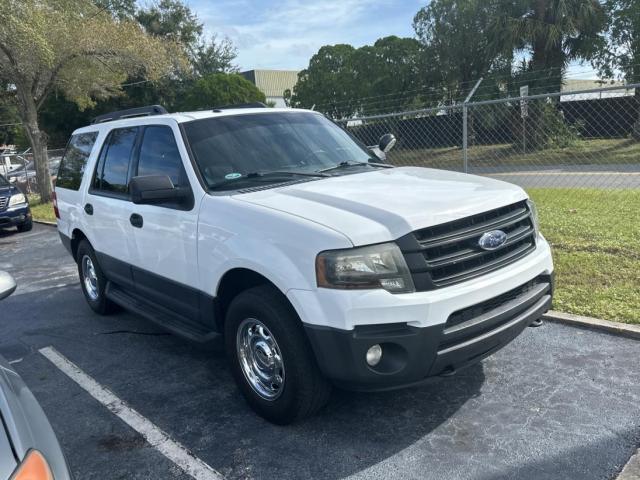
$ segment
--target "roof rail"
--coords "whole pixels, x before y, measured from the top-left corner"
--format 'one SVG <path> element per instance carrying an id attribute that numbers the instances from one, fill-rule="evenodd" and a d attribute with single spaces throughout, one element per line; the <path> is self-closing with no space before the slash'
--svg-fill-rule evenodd
<path id="1" fill-rule="evenodd" d="M 221 106 L 217 106 L 212 109 L 214 112 L 217 111 L 229 109 L 233 109 L 254 108 L 268 108 L 268 106 L 261 102 L 250 102 L 252 103 L 234 104 L 227 105 Z"/>
<path id="2" fill-rule="evenodd" d="M 93 119 L 92 124 L 102 123 L 121 119 L 166 114 L 169 112 L 162 106 L 160 105 L 153 105 L 149 106 L 141 107 L 117 111 L 97 116 Z"/>

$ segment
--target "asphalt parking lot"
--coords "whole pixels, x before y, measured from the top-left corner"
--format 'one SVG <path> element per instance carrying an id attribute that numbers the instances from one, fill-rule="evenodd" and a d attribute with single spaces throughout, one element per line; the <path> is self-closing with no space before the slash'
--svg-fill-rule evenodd
<path id="1" fill-rule="evenodd" d="M 8 270 L 20 284 L 15 294 L 0 304 L 0 353 L 10 360 L 37 397 L 53 425 L 77 479 L 186 479 L 191 478 L 103 405 L 98 402 L 38 351 L 45 347 L 52 347 L 102 385 L 227 479 L 355 478 L 360 479 L 613 479 L 640 444 L 640 341 L 549 323 L 538 329 L 528 329 L 517 340 L 479 365 L 422 387 L 378 394 L 359 394 L 336 391 L 328 407 L 313 419 L 288 427 L 275 427 L 253 414 L 235 388 L 219 341 L 195 345 L 168 334 L 134 315 L 124 313 L 100 318 L 87 307 L 77 282 L 76 267 L 60 243 L 55 229 L 38 224 L 28 235 L 0 231 L 0 269 Z"/>

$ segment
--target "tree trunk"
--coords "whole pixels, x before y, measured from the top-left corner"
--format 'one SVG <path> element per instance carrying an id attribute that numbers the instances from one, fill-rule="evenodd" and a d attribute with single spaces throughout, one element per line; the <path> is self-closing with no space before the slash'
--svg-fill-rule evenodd
<path id="1" fill-rule="evenodd" d="M 39 129 L 37 109 L 35 103 L 28 98 L 23 104 L 20 110 L 24 127 L 32 148 L 35 166 L 38 192 L 42 203 L 51 201 L 52 186 L 51 181 L 51 177 L 48 166 L 46 135 Z"/>

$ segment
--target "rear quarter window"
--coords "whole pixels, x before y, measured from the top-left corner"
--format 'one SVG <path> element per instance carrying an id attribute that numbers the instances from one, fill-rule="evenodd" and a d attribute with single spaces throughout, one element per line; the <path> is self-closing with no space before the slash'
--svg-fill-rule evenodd
<path id="1" fill-rule="evenodd" d="M 74 135 L 71 137 L 59 166 L 56 182 L 56 188 L 61 188 L 73 190 L 79 190 L 87 162 L 96 140 L 98 132 L 89 132 Z"/>

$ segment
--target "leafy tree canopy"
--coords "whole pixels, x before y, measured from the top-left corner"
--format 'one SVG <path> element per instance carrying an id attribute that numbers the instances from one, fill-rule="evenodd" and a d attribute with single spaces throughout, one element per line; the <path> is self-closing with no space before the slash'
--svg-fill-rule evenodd
<path id="1" fill-rule="evenodd" d="M 426 57 L 429 63 L 436 66 L 440 76 L 439 82 L 452 98 L 463 98 L 473 88 L 475 81 L 500 65 L 500 58 L 504 53 L 508 58 L 512 52 L 492 47 L 489 40 L 489 32 L 493 23 L 503 6 L 499 0 L 433 0 L 429 5 L 419 10 L 413 19 L 413 26 L 418 38 L 424 46 Z"/>
<path id="2" fill-rule="evenodd" d="M 560 91 L 564 74 L 570 61 L 592 59 L 603 46 L 603 33 L 606 27 L 607 19 L 603 8 L 598 0 L 500 0 L 502 6 L 494 18 L 489 37 L 489 45 L 494 45 L 494 50 L 503 47 L 529 56 L 526 71 L 531 72 L 529 84 L 541 91 Z"/>
<path id="3" fill-rule="evenodd" d="M 606 77 L 612 78 L 618 74 L 624 78 L 628 83 L 640 83 L 640 0 L 606 0 L 604 4 L 605 11 L 610 23 L 606 36 L 606 45 L 597 52 L 593 64 Z"/>
<path id="4" fill-rule="evenodd" d="M 265 95 L 255 85 L 238 74 L 228 74 L 218 73 L 216 74 L 208 74 L 198 79 L 186 90 L 184 98 L 177 106 L 179 110 L 196 110 L 226 105 L 256 102 L 265 102 Z"/>
<path id="5" fill-rule="evenodd" d="M 424 56 L 420 43 L 414 39 L 391 36 L 380 39 L 370 46 L 365 46 L 357 49 L 349 45 L 342 44 L 322 47 L 311 59 L 308 68 L 300 72 L 298 81 L 292 92 L 285 92 L 285 97 L 291 105 L 309 108 L 313 106 L 336 117 L 370 113 L 392 106 L 402 108 L 412 104 L 415 96 L 414 90 L 425 82 L 430 74 L 429 66 L 424 63 Z M 384 97 L 375 103 L 367 102 L 368 97 Z"/>
<path id="6" fill-rule="evenodd" d="M 40 190 L 44 200 L 49 200 L 51 186 L 46 167 L 46 138 L 40 130 L 38 111 L 53 90 L 58 90 L 67 98 L 82 108 L 94 105 L 96 100 L 119 94 L 121 90 L 120 84 L 130 75 L 142 75 L 152 80 L 186 67 L 186 60 L 178 43 L 146 35 L 137 23 L 126 20 L 116 20 L 107 12 L 88 0 L 0 0 L 0 84 L 5 86 L 2 96 L 14 103 L 34 152 Z"/>

